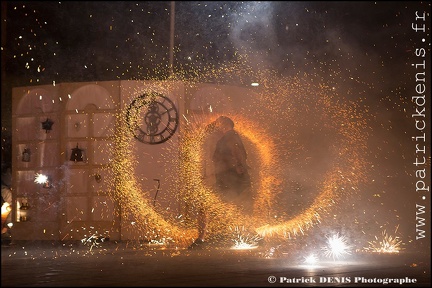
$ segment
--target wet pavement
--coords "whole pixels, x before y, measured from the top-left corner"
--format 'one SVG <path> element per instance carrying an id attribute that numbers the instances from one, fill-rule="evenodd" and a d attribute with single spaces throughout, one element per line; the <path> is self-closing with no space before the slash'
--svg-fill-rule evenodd
<path id="1" fill-rule="evenodd" d="M 96 245 L 84 245 L 80 242 L 72 243 L 48 242 L 25 242 L 2 246 L 1 287 L 178 287 L 298 287 L 302 286 L 329 287 L 339 286 L 350 287 L 407 287 L 430 287 L 430 254 L 404 252 L 393 254 L 376 254 L 354 253 L 343 259 L 308 264 L 294 251 L 277 251 L 271 247 L 260 247 L 255 249 L 235 250 L 224 247 L 210 246 L 190 250 L 186 248 L 124 242 L 110 241 Z"/>

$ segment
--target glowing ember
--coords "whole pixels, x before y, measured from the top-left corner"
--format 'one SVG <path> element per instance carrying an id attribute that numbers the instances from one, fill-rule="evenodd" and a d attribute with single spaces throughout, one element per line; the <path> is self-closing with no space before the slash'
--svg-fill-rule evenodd
<path id="1" fill-rule="evenodd" d="M 332 237 L 327 237 L 327 245 L 322 248 L 324 251 L 325 256 L 330 257 L 334 260 L 341 257 L 346 254 L 350 254 L 350 247 L 347 243 L 347 240 L 345 236 L 341 236 L 340 237 L 338 233 L 337 234 L 330 236 Z"/>
<path id="2" fill-rule="evenodd" d="M 159 239 L 153 239 L 149 241 L 149 245 L 161 246 L 169 244 L 169 242 L 172 242 L 172 239 L 170 238 L 163 238 Z"/>
<path id="3" fill-rule="evenodd" d="M 4 217 L 8 217 L 7 216 L 11 210 L 12 209 L 9 203 L 5 202 L 4 202 L 1 208 L 1 211 L 2 219 L 4 214 Z"/>
<path id="4" fill-rule="evenodd" d="M 110 239 L 102 236 L 92 235 L 91 236 L 81 239 L 81 242 L 86 246 L 90 246 L 90 250 L 92 250 L 93 247 L 99 247 L 101 243 L 105 242 L 109 240 Z"/>
<path id="5" fill-rule="evenodd" d="M 279 244 L 277 247 L 271 247 L 265 254 L 265 258 L 271 258 L 275 256 L 275 254 L 279 251 L 277 251 L 280 246 Z"/>
<path id="6" fill-rule="evenodd" d="M 237 243 L 232 247 L 230 248 L 236 250 L 241 250 L 254 249 L 258 247 L 258 246 L 248 243 L 242 242 L 244 240 L 241 240 L 241 241 Z"/>

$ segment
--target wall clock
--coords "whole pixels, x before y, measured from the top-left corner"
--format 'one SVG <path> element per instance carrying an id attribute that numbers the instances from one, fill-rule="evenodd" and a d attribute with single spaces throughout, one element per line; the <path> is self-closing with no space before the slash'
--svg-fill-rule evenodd
<path id="1" fill-rule="evenodd" d="M 158 144 L 163 143 L 170 139 L 173 136 L 177 129 L 179 120 L 178 113 L 174 103 L 167 97 L 159 93 L 146 93 L 134 99 L 128 107 L 126 113 L 126 121 L 135 138 L 141 142 L 148 144 Z"/>

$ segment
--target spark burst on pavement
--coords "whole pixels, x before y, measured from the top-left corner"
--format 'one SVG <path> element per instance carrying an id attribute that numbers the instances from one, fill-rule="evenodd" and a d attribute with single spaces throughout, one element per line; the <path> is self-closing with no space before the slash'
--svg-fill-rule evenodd
<path id="1" fill-rule="evenodd" d="M 83 243 L 83 245 L 88 246 L 90 247 L 90 251 L 95 247 L 99 247 L 102 243 L 108 241 L 109 239 L 109 238 L 98 235 L 93 234 L 88 237 L 81 239 L 81 243 Z"/>
<path id="2" fill-rule="evenodd" d="M 338 233 L 331 236 L 327 237 L 327 245 L 323 247 L 322 248 L 323 251 L 325 256 L 333 259 L 334 260 L 338 259 L 345 255 L 350 254 L 351 254 L 351 250 L 350 252 L 351 247 L 347 244 L 347 240 L 345 236 L 340 236 L 339 233 Z"/>
<path id="3" fill-rule="evenodd" d="M 258 247 L 259 245 L 259 241 L 263 238 L 258 235 L 252 235 L 247 231 L 246 231 L 244 227 L 241 228 L 237 226 L 234 229 L 234 237 L 233 242 L 234 240 L 234 245 L 230 248 L 236 250 L 250 249 L 254 249 Z"/>
<path id="4" fill-rule="evenodd" d="M 314 254 L 309 254 L 309 255 L 304 257 L 304 263 L 309 264 L 316 264 L 318 261 L 318 257 Z"/>
<path id="5" fill-rule="evenodd" d="M 399 253 L 401 249 L 402 240 L 398 238 L 400 237 L 388 235 L 385 229 L 382 233 L 380 238 L 376 237 L 375 235 L 375 240 L 371 241 L 368 242 L 369 246 L 364 249 L 367 251 L 377 253 Z"/>

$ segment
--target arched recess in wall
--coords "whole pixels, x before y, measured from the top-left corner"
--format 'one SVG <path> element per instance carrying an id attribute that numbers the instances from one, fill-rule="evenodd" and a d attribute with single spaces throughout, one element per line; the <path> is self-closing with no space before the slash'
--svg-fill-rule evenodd
<path id="1" fill-rule="evenodd" d="M 115 124 L 115 116 L 118 99 L 118 95 L 114 95 L 104 87 L 96 84 L 86 84 L 70 92 L 69 92 L 65 110 L 65 160 L 68 164 L 69 169 L 65 180 L 72 185 L 66 186 L 66 210 L 67 220 L 78 219 L 85 222 L 100 223 L 101 227 L 109 228 L 109 223 L 113 218 L 113 204 L 106 194 L 110 187 L 110 170 L 105 168 L 109 166 L 113 154 L 112 147 L 112 140 Z M 75 159 L 79 161 L 72 161 L 72 153 L 79 150 L 83 159 Z M 107 215 L 102 219 L 100 215 Z"/>
<path id="2" fill-rule="evenodd" d="M 26 94 L 22 98 L 17 106 L 15 113 L 17 115 L 33 114 L 44 113 L 51 113 L 59 111 L 60 107 L 60 100 L 55 98 L 56 91 L 49 91 L 48 89 L 38 88 L 34 89 L 28 90 Z"/>
<path id="3" fill-rule="evenodd" d="M 57 138 L 59 134 L 58 118 L 57 115 L 60 108 L 60 101 L 55 97 L 56 92 L 41 88 L 37 88 L 35 89 L 27 90 L 27 93 L 23 95 L 17 106 L 16 110 L 14 114 L 17 116 L 16 129 L 17 141 L 27 141 L 36 139 L 43 140 Z M 42 124 L 47 119 L 55 124 L 50 126 L 51 130 L 44 130 Z"/>
<path id="4" fill-rule="evenodd" d="M 90 84 L 81 87 L 77 89 L 71 93 L 67 102 L 66 110 L 70 110 L 77 111 L 84 110 L 88 104 L 93 104 L 100 109 L 114 109 L 115 105 L 115 100 L 105 88 L 101 86 L 94 84 Z"/>
<path id="5" fill-rule="evenodd" d="M 60 126 L 58 114 L 61 108 L 61 102 L 57 95 L 58 87 L 54 86 L 44 86 L 43 88 L 39 87 L 32 89 L 28 89 L 21 98 L 14 112 L 16 116 L 15 136 L 18 143 L 16 151 L 18 157 L 22 154 L 24 150 L 29 151 L 33 157 L 30 158 L 32 164 L 40 167 L 55 166 L 58 164 L 58 146 L 56 142 L 60 136 Z M 19 162 L 20 165 L 24 163 Z"/>
<path id="6" fill-rule="evenodd" d="M 71 140 L 68 144 L 66 153 L 69 160 L 72 149 L 77 147 L 83 149 L 86 163 L 90 160 L 94 164 L 102 164 L 107 163 L 106 159 L 101 159 L 99 153 L 102 150 L 93 151 L 89 151 L 88 144 L 94 144 L 93 148 L 98 147 L 97 143 L 101 141 L 106 141 L 108 137 L 112 136 L 115 123 L 115 114 L 116 100 L 114 96 L 109 93 L 104 87 L 94 84 L 90 84 L 80 87 L 68 95 L 66 110 L 65 121 L 67 138 Z M 87 140 L 92 138 L 94 143 L 91 143 Z M 93 155 L 91 159 L 88 158 Z"/>
<path id="7" fill-rule="evenodd" d="M 40 224 L 49 226 L 57 220 L 58 213 L 57 209 L 58 201 L 59 177 L 58 168 L 60 164 L 60 154 L 59 141 L 61 133 L 61 126 L 59 114 L 63 106 L 58 94 L 59 86 L 49 85 L 16 88 L 17 93 L 14 98 L 19 99 L 13 109 L 14 120 L 13 149 L 14 156 L 13 161 L 13 176 L 16 206 L 14 211 L 16 220 L 20 221 L 19 207 L 23 201 L 27 201 L 31 209 L 32 217 L 36 218 L 42 215 Z M 34 181 L 37 174 L 47 175 L 54 184 L 47 189 Z M 55 231 L 57 226 L 53 224 L 53 230 L 47 229 L 47 231 Z M 26 237 L 26 233 L 20 236 L 17 230 L 18 237 Z M 35 236 L 39 232 L 34 232 Z"/>

